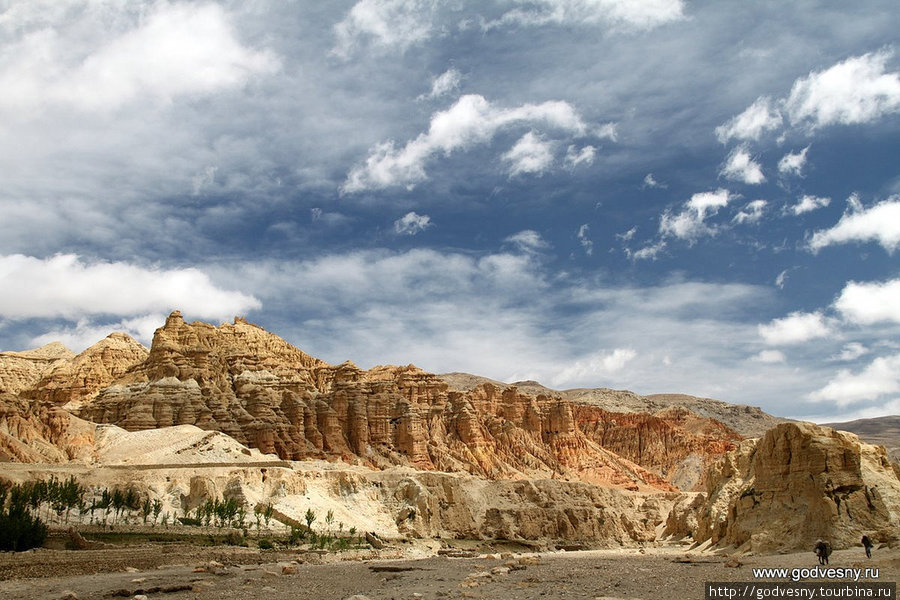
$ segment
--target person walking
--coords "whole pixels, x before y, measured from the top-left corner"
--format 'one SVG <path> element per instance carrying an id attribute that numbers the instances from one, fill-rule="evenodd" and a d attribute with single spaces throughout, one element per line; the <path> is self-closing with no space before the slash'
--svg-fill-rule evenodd
<path id="1" fill-rule="evenodd" d="M 818 559 L 819 565 L 828 565 L 828 557 L 830 553 L 830 545 L 822 540 L 818 539 L 814 547 L 814 551 Z"/>
<path id="2" fill-rule="evenodd" d="M 867 535 L 863 535 L 861 541 L 861 542 L 864 547 L 867 558 L 871 558 L 871 551 L 873 544 L 869 537 Z"/>

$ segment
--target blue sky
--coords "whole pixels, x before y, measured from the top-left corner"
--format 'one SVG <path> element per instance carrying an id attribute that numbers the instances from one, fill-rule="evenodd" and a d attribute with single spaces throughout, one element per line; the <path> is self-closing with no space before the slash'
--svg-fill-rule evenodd
<path id="1" fill-rule="evenodd" d="M 6 1 L 0 15 L 0 350 L 18 350 L 59 339 L 78 351 L 116 329 L 148 342 L 170 309 L 181 309 L 187 318 L 220 322 L 241 314 L 329 362 L 416 364 L 433 372 L 466 371 L 508 381 L 534 378 L 553 388 L 612 386 L 642 393 L 680 392 L 757 405 L 776 415 L 826 420 L 900 413 L 900 53 L 896 2 L 764 2 L 668 0 L 366 0 L 338 2 Z"/>

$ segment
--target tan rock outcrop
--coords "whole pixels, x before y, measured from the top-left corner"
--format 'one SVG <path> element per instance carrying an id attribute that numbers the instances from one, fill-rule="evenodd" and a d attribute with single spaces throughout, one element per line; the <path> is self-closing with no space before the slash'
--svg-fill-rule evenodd
<path id="1" fill-rule="evenodd" d="M 71 359 L 75 356 L 73 352 L 58 342 L 53 342 L 39 348 L 22 352 L 0 352 L 0 391 L 12 394 L 18 394 L 33 387 L 38 383 L 45 373 L 57 365 Z"/>
<path id="2" fill-rule="evenodd" d="M 0 393 L 0 462 L 42 462 L 61 463 L 88 457 L 93 446 L 96 425 L 86 422 L 55 406 L 29 402 L 10 394 Z"/>
<path id="3" fill-rule="evenodd" d="M 175 312 L 156 333 L 147 360 L 129 370 L 82 407 L 80 416 L 95 422 L 116 424 L 130 431 L 186 424 L 226 433 L 245 445 L 288 459 L 328 458 L 384 468 L 399 464 L 427 470 L 459 471 L 494 479 L 553 478 L 592 482 L 632 489 L 675 489 L 662 477 L 602 447 L 581 431 L 572 404 L 553 397 L 521 394 L 515 388 L 499 389 L 487 383 L 467 392 L 451 392 L 443 380 L 412 365 L 375 367 L 365 371 L 348 362 L 333 366 L 305 354 L 278 337 L 240 319 L 217 327 L 203 323 L 187 323 Z"/>
<path id="4" fill-rule="evenodd" d="M 772 551 L 778 549 L 810 549 L 817 538 L 829 540 L 836 549 L 856 544 L 863 533 L 882 541 L 897 538 L 900 519 L 900 474 L 882 447 L 861 443 L 856 435 L 806 423 L 790 423 L 777 426 L 760 439 L 746 440 L 713 465 L 708 476 L 706 498 L 697 509 L 695 540 L 736 546 L 755 551 Z M 677 529 L 677 519 L 673 519 L 672 528 Z"/>
<path id="5" fill-rule="evenodd" d="M 111 334 L 70 359 L 56 362 L 24 395 L 34 399 L 77 410 L 85 401 L 89 401 L 102 389 L 108 386 L 131 368 L 142 363 L 147 357 L 149 352 L 147 348 L 126 334 L 117 332 Z"/>

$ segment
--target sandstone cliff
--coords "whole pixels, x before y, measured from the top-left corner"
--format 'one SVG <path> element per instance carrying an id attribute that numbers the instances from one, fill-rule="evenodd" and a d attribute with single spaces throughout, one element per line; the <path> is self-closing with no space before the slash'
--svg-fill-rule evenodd
<path id="1" fill-rule="evenodd" d="M 769 415 L 757 407 L 732 404 L 718 400 L 681 394 L 657 394 L 642 396 L 630 391 L 604 388 L 581 388 L 562 390 L 553 390 L 533 381 L 524 381 L 507 384 L 484 377 L 458 372 L 439 375 L 454 390 L 467 391 L 487 382 L 499 388 L 515 387 L 521 392 L 536 395 L 540 394 L 557 397 L 573 403 L 596 406 L 610 412 L 621 413 L 642 413 L 655 414 L 673 407 L 686 409 L 698 416 L 715 420 L 726 425 L 744 437 L 759 437 L 772 427 L 790 420 Z"/>
<path id="2" fill-rule="evenodd" d="M 10 394 L 0 393 L 0 463 L 9 462 L 40 462 L 63 463 L 72 460 L 85 459 L 90 453 L 94 443 L 95 425 L 80 419 L 57 407 L 29 402 Z"/>
<path id="3" fill-rule="evenodd" d="M 148 357 L 148 349 L 125 333 L 113 333 L 77 355 L 66 360 L 56 361 L 29 390 L 24 391 L 24 396 L 70 409 L 77 409 L 131 368 L 143 362 Z"/>
<path id="4" fill-rule="evenodd" d="M 836 548 L 857 544 L 863 532 L 880 541 L 897 539 L 900 520 L 900 471 L 888 458 L 883 447 L 861 443 L 856 435 L 806 423 L 790 423 L 777 426 L 760 439 L 746 440 L 716 463 L 709 472 L 705 495 L 684 502 L 674 511 L 667 525 L 667 534 L 682 535 L 692 532 L 695 540 L 736 546 L 752 551 L 772 551 L 778 549 L 810 549 L 817 538 L 829 540 Z"/>
<path id="5" fill-rule="evenodd" d="M 59 342 L 54 342 L 39 348 L 23 352 L 0 352 L 0 392 L 16 394 L 34 387 L 45 373 L 58 364 L 65 362 L 74 357 L 74 353 Z"/>
<path id="6" fill-rule="evenodd" d="M 365 371 L 350 363 L 333 366 L 305 354 L 278 337 L 240 319 L 218 327 L 202 323 L 187 323 L 175 312 L 156 333 L 147 359 L 122 375 L 83 406 L 79 415 L 94 422 L 116 424 L 130 431 L 189 424 L 226 433 L 245 445 L 288 459 L 327 458 L 385 468 L 397 464 L 428 470 L 464 472 L 492 479 L 559 478 L 633 489 L 675 489 L 665 478 L 604 448 L 580 429 L 572 405 L 556 397 L 523 395 L 516 390 L 483 385 L 467 392 L 453 392 L 441 378 L 412 366 L 381 366 Z"/>

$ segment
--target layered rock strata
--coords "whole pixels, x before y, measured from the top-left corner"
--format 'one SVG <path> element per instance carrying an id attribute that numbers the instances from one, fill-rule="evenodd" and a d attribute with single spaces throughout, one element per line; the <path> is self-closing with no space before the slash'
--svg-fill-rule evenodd
<path id="1" fill-rule="evenodd" d="M 633 489 L 675 489 L 664 478 L 602 447 L 579 429 L 572 405 L 556 397 L 524 395 L 511 388 L 502 390 L 487 384 L 467 392 L 452 392 L 439 377 L 412 366 L 384 366 L 365 371 L 350 363 L 332 366 L 302 352 L 283 340 L 241 319 L 218 327 L 200 323 L 187 323 L 175 312 L 156 333 L 147 359 L 127 372 L 85 405 L 79 414 L 85 419 L 138 430 L 187 424 L 226 433 L 245 445 L 292 460 L 315 458 L 339 459 L 382 468 L 399 464 L 427 470 L 460 471 L 492 479 L 553 478 L 585 481 Z"/>
<path id="2" fill-rule="evenodd" d="M 711 467 L 708 477 L 705 495 L 683 502 L 673 513 L 667 525 L 667 533 L 675 535 L 693 534 L 695 541 L 737 546 L 747 550 L 810 549 L 816 539 L 828 540 L 837 548 L 855 545 L 864 533 L 879 541 L 897 539 L 900 520 L 900 470 L 889 459 L 883 447 L 861 443 L 856 435 L 806 423 L 790 423 L 777 426 L 759 439 L 746 440 Z"/>
<path id="3" fill-rule="evenodd" d="M 50 370 L 55 366 L 72 359 L 75 354 L 59 342 L 53 342 L 39 348 L 22 352 L 0 352 L 0 391 L 12 394 L 17 394 L 35 387 L 46 372 Z"/>

